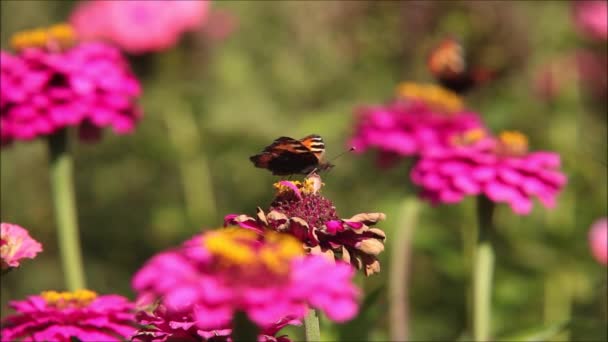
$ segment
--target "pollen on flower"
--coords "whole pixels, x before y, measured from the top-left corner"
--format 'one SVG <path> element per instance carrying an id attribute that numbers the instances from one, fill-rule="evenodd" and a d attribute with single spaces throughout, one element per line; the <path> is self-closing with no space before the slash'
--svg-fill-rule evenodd
<path id="1" fill-rule="evenodd" d="M 287 271 L 291 260 L 295 257 L 303 255 L 304 251 L 300 241 L 289 235 L 268 231 L 262 236 L 253 231 L 245 229 L 233 227 L 229 227 L 209 234 L 204 240 L 204 245 L 208 251 L 216 257 L 219 265 L 226 267 L 244 267 L 244 270 L 253 270 L 257 267 L 264 268 L 276 274 L 281 274 Z"/>
<path id="2" fill-rule="evenodd" d="M 84 307 L 88 306 L 91 302 L 97 298 L 97 293 L 89 290 L 84 289 L 82 290 L 78 290 L 71 292 L 43 291 L 40 296 L 46 301 L 47 305 L 59 308 L 74 307 Z"/>
<path id="3" fill-rule="evenodd" d="M 249 265 L 255 262 L 255 250 L 253 245 L 257 240 L 257 234 L 252 231 L 244 229 L 232 227 L 228 227 L 208 235 L 203 241 L 205 248 L 212 254 L 219 258 L 222 263 L 227 266 L 236 265 Z"/>
<path id="4" fill-rule="evenodd" d="M 498 154 L 517 156 L 523 155 L 527 153 L 528 149 L 528 139 L 523 133 L 516 131 L 504 131 L 499 134 L 498 141 L 499 139 Z"/>
<path id="5" fill-rule="evenodd" d="M 302 188 L 302 182 L 298 181 L 281 181 L 274 183 L 273 186 L 277 191 L 277 195 L 281 195 L 286 193 L 295 192 L 301 188 Z"/>
<path id="6" fill-rule="evenodd" d="M 451 144 L 459 146 L 465 146 L 470 145 L 486 137 L 486 131 L 481 128 L 475 128 L 453 136 L 451 138 Z"/>
<path id="7" fill-rule="evenodd" d="M 447 113 L 452 113 L 461 110 L 464 106 L 463 99 L 455 93 L 437 85 L 429 84 L 421 84 L 410 82 L 403 82 L 397 88 L 397 96 L 406 99 L 415 100 L 419 100 L 426 103 L 430 106 Z"/>
<path id="8" fill-rule="evenodd" d="M 70 25 L 63 23 L 46 28 L 40 28 L 18 32 L 11 37 L 11 46 L 18 51 L 30 47 L 66 48 L 71 46 L 75 43 L 76 39 L 74 31 Z"/>
<path id="9" fill-rule="evenodd" d="M 283 273 L 287 271 L 290 263 L 293 258 L 304 255 L 304 250 L 300 241 L 290 235 L 270 231 L 265 234 L 265 240 L 266 244 L 259 250 L 259 256 L 261 261 L 267 268 L 275 273 Z"/>

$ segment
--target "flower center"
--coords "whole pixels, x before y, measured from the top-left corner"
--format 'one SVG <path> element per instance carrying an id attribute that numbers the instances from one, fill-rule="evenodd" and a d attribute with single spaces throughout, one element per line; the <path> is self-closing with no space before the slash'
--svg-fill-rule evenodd
<path id="1" fill-rule="evenodd" d="M 462 146 L 468 146 L 473 144 L 486 137 L 486 133 L 484 129 L 480 128 L 474 128 L 476 129 L 471 129 L 461 133 L 453 135 L 450 140 L 453 145 Z"/>
<path id="2" fill-rule="evenodd" d="M 210 233 L 208 233 L 203 240 L 204 246 L 216 259 L 221 266 L 230 268 L 235 267 L 243 271 L 254 270 L 259 268 L 263 268 L 277 274 L 283 274 L 288 271 L 290 262 L 294 258 L 304 254 L 303 248 L 300 241 L 290 235 L 269 231 L 261 235 L 253 231 L 236 227 L 229 227 Z"/>
<path id="3" fill-rule="evenodd" d="M 304 220 L 312 227 L 318 228 L 323 226 L 327 221 L 339 219 L 336 209 L 332 202 L 319 194 L 315 193 L 302 196 L 301 199 L 290 196 L 283 196 L 279 194 L 271 204 L 270 211 L 275 210 L 289 217 L 298 217 Z"/>
<path id="4" fill-rule="evenodd" d="M 497 153 L 501 155 L 514 156 L 520 156 L 525 154 L 528 150 L 528 139 L 525 135 L 520 132 L 516 131 L 504 131 L 500 133 L 498 138 Z"/>
<path id="5" fill-rule="evenodd" d="M 88 306 L 89 304 L 97 298 L 97 293 L 93 291 L 87 290 L 78 290 L 71 292 L 43 291 L 40 296 L 46 301 L 47 305 L 61 309 L 69 307 L 75 307 L 80 308 Z"/>
<path id="6" fill-rule="evenodd" d="M 32 30 L 22 31 L 15 34 L 11 37 L 11 46 L 18 51 L 31 47 L 47 48 L 50 50 L 62 50 L 70 47 L 74 45 L 76 40 L 76 36 L 72 27 L 67 24 L 59 24 L 46 28 L 40 28 Z"/>
<path id="7" fill-rule="evenodd" d="M 421 101 L 433 108 L 448 113 L 452 113 L 461 110 L 464 106 L 463 101 L 460 96 L 453 92 L 436 85 L 430 84 L 419 84 L 411 82 L 403 82 L 397 88 L 397 96 L 404 99 Z"/>

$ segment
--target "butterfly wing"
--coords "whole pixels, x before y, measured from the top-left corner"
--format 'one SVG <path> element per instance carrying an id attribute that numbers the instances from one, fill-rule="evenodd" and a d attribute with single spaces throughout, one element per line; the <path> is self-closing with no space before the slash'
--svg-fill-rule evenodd
<path id="1" fill-rule="evenodd" d="M 272 144 L 268 146 L 259 154 L 249 157 L 256 167 L 269 169 L 275 175 L 287 175 L 308 172 L 318 165 L 319 160 L 315 154 L 305 145 L 301 141 L 287 137 L 279 137 Z"/>
<path id="2" fill-rule="evenodd" d="M 303 145 L 316 156 L 319 161 L 321 161 L 325 154 L 325 146 L 322 137 L 316 134 L 313 134 L 300 139 L 301 144 Z"/>

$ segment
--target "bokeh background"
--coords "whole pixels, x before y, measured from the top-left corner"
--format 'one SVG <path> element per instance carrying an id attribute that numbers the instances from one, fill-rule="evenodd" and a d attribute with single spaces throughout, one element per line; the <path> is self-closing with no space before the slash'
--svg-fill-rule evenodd
<path id="1" fill-rule="evenodd" d="M 130 58 L 145 90 L 141 101 L 145 115 L 134 134 L 125 136 L 106 135 L 98 144 L 74 143 L 79 222 L 89 286 L 101 293 L 115 292 L 133 298 L 129 279 L 145 260 L 158 251 L 180 243 L 202 229 L 221 227 L 226 213 L 254 213 L 257 206 L 267 207 L 273 196 L 272 183 L 278 179 L 265 170 L 255 169 L 247 159 L 279 136 L 302 137 L 314 132 L 323 136 L 330 156 L 344 151 L 354 123 L 353 110 L 359 105 L 384 102 L 393 96 L 395 86 L 402 81 L 433 82 L 424 62 L 430 48 L 448 34 L 460 37 L 479 63 L 506 69 L 504 76 L 468 94 L 467 105 L 480 113 L 492 129 L 518 129 L 529 136 L 531 148 L 560 152 L 569 183 L 559 197 L 557 209 L 548 212 L 537 204 L 530 216 L 517 217 L 502 204 L 497 211 L 497 260 L 494 295 L 494 329 L 497 336 L 507 336 L 570 317 L 569 332 L 556 336 L 554 340 L 606 341 L 608 325 L 606 268 L 595 261 L 589 252 L 587 234 L 591 222 L 606 214 L 607 196 L 606 92 L 582 76 L 574 63 L 561 63 L 585 49 L 607 49 L 584 38 L 572 23 L 572 3 L 565 1 L 520 2 L 444 1 L 216 1 L 211 6 L 230 14 L 230 23 L 214 22 L 228 32 L 212 39 L 204 31 L 189 34 L 172 50 Z M 410 288 L 411 340 L 466 340 L 470 256 L 462 250 L 473 242 L 469 232 L 475 223 L 473 198 L 458 205 L 434 207 L 425 204 L 414 235 Z M 373 153 L 363 155 L 347 154 L 334 162 L 338 165 L 324 176 L 324 194 L 333 200 L 341 216 L 370 211 L 384 211 L 389 218 L 379 226 L 387 232 L 387 251 L 381 256 L 384 272 L 358 281 L 368 295 L 361 317 L 340 327 L 322 321 L 323 336 L 328 340 L 388 340 L 387 271 L 392 244 L 391 233 L 399 229 L 400 208 L 405 197 L 415 192 L 409 181 L 407 161 L 389 170 L 376 167 Z M 49 183 L 47 147 L 43 140 L 16 143 L 1 151 L 1 219 L 28 228 L 32 236 L 43 243 L 45 251 L 18 271 L 2 277 L 1 313 L 8 314 L 7 300 L 62 287 Z M 0 2 L 0 45 L 7 50 L 11 33 L 67 20 L 76 1 L 4 1 Z"/>

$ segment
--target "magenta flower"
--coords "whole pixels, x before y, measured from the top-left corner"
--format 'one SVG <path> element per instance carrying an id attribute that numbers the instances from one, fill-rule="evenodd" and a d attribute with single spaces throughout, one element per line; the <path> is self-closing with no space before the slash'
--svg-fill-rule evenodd
<path id="1" fill-rule="evenodd" d="M 380 263 L 377 256 L 384 250 L 385 233 L 381 230 L 370 226 L 386 218 L 383 213 L 361 213 L 346 219 L 339 218 L 335 207 L 331 201 L 319 193 L 322 183 L 318 174 L 307 178 L 303 183 L 298 181 L 282 181 L 274 185 L 278 192 L 267 213 L 259 208 L 255 218 L 244 215 L 226 215 L 225 220 L 225 225 L 238 225 L 244 228 L 262 231 L 267 229 L 292 235 L 299 239 L 308 253 L 323 255 L 331 260 L 340 260 L 351 264 L 358 269 L 362 269 L 367 276 L 380 271 Z"/>
<path id="2" fill-rule="evenodd" d="M 145 327 L 140 329 L 131 340 L 145 342 L 160 342 L 171 341 L 194 342 L 208 341 L 221 342 L 228 342 L 232 341 L 231 335 L 233 331 L 229 328 L 210 330 L 203 330 L 197 327 L 194 317 L 194 313 L 177 313 L 167 310 L 163 305 L 159 305 L 152 313 L 144 312 L 140 312 L 137 317 L 138 322 Z M 258 342 L 290 342 L 291 340 L 285 336 L 276 337 L 277 332 L 288 324 L 299 325 L 302 323 L 296 320 L 283 319 L 276 324 L 263 330 L 258 337 Z"/>
<path id="3" fill-rule="evenodd" d="M 573 13 L 574 21 L 577 27 L 582 33 L 591 38 L 601 40 L 608 40 L 608 1 L 604 0 L 578 0 L 573 2 Z"/>
<path id="4" fill-rule="evenodd" d="M 555 206 L 555 198 L 557 194 L 566 183 L 566 176 L 558 170 L 560 163 L 559 155 L 551 152 L 527 152 L 527 138 L 518 132 L 504 132 L 497 138 L 488 137 L 482 131 L 476 130 L 453 138 L 452 146 L 434 149 L 425 154 L 415 166 L 411 174 L 412 181 L 422 188 L 422 196 L 434 203 L 457 203 L 468 195 L 484 195 L 494 202 L 507 202 L 516 214 L 528 214 L 532 208 L 532 196 L 537 197 L 544 206 L 551 208 Z"/>
<path id="5" fill-rule="evenodd" d="M 13 43 L 21 50 L 16 56 L 2 51 L 0 62 L 0 72 L 2 84 L 0 95 L 0 134 L 3 145 L 15 140 L 30 140 L 40 136 L 50 135 L 68 126 L 79 126 L 81 138 L 94 138 L 99 136 L 102 127 L 111 126 L 116 134 L 130 133 L 141 116 L 140 110 L 134 103 L 136 97 L 140 95 L 140 87 L 137 80 L 131 72 L 126 61 L 117 49 L 103 43 L 84 43 L 62 49 L 54 49 L 24 44 L 16 37 Z M 26 34 L 25 40 L 36 38 L 34 31 L 29 39 Z"/>
<path id="6" fill-rule="evenodd" d="M 204 23 L 209 9 L 209 0 L 160 0 L 155 1 L 143 0 L 118 1 L 110 0 L 100 0 L 98 1 L 86 1 L 79 4 L 71 15 L 70 21 L 80 36 L 85 39 L 103 39 L 114 43 L 127 52 L 137 54 L 166 50 L 176 45 L 181 35 L 186 32 L 194 30 Z"/>
<path id="7" fill-rule="evenodd" d="M 191 314 L 198 328 L 205 331 L 221 330 L 230 325 L 234 314 L 238 311 L 246 313 L 250 319 L 263 329 L 272 328 L 287 318 L 300 319 L 305 316 L 309 306 L 320 309 L 333 321 L 341 322 L 354 318 L 358 308 L 356 300 L 360 291 L 352 284 L 353 270 L 348 264 L 331 262 L 322 257 L 305 255 L 299 242 L 291 236 L 274 232 L 258 233 L 252 230 L 233 227 L 201 234 L 184 243 L 181 247 L 160 253 L 147 262 L 134 276 L 132 284 L 143 303 L 159 298 L 171 315 L 180 314 L 187 317 Z"/>
<path id="8" fill-rule="evenodd" d="M 594 222 L 590 229 L 589 234 L 589 243 L 591 251 L 596 260 L 601 264 L 608 265 L 608 218 L 604 217 Z"/>
<path id="9" fill-rule="evenodd" d="M 417 156 L 435 147 L 445 145 L 449 137 L 460 132 L 483 126 L 477 114 L 460 110 L 455 112 L 440 111 L 426 102 L 415 100 L 399 100 L 389 104 L 364 107 L 357 110 L 357 121 L 354 134 L 350 142 L 351 146 L 355 147 L 355 152 L 362 153 L 371 148 L 378 149 L 378 161 L 380 166 L 389 166 L 402 157 L 408 157 Z"/>
<path id="10" fill-rule="evenodd" d="M 3 341 L 23 340 L 28 341 L 46 341 L 69 342 L 76 338 L 84 342 L 91 341 L 123 341 L 129 338 L 135 331 L 135 316 L 133 312 L 134 305 L 125 298 L 117 295 L 106 295 L 98 296 L 95 292 L 87 290 L 79 290 L 74 292 L 66 292 L 46 291 L 37 296 L 30 296 L 26 299 L 21 301 L 13 301 L 9 304 L 17 313 L 6 317 L 2 322 L 1 334 Z"/>
<path id="11" fill-rule="evenodd" d="M 42 244 L 31 238 L 27 230 L 17 225 L 6 223 L 0 223 L 0 250 L 1 268 L 3 271 L 10 268 L 19 267 L 21 259 L 27 258 L 32 259 L 40 252 L 42 251 Z"/>

